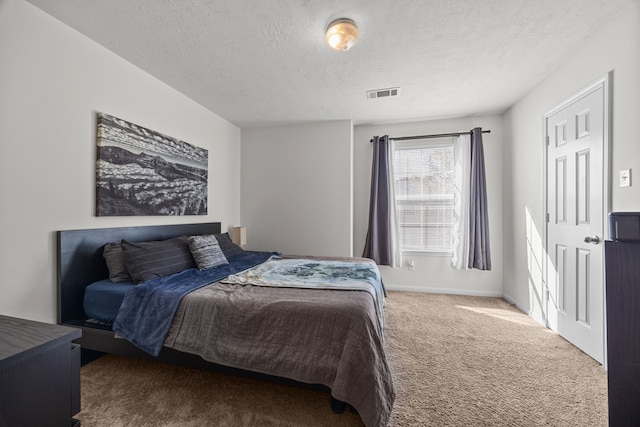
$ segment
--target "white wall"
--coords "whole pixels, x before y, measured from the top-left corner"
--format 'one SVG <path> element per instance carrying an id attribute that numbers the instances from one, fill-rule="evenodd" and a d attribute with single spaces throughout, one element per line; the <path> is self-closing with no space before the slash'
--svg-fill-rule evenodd
<path id="1" fill-rule="evenodd" d="M 224 229 L 240 222 L 240 130 L 186 97 L 36 8 L 22 0 L 1 0 L 0 6 L 0 234 L 3 240 L 0 249 L 0 269 L 2 276 L 0 287 L 0 314 L 55 323 L 56 307 L 55 230 L 216 221 L 221 221 Z M 96 112 L 106 112 L 209 150 L 209 215 L 176 218 L 158 217 L 95 218 Z"/>
<path id="2" fill-rule="evenodd" d="M 640 180 L 634 178 L 640 176 L 640 147 L 637 124 L 640 117 L 640 2 L 633 2 L 630 6 L 597 32 L 562 66 L 504 114 L 505 146 L 505 178 L 504 182 L 505 202 L 505 296 L 540 321 L 542 310 L 540 305 L 542 278 L 539 261 L 542 257 L 543 193 L 543 165 L 542 114 L 613 69 L 612 154 L 612 210 L 627 210 L 640 211 Z M 618 171 L 632 168 L 633 186 L 628 188 L 618 188 Z"/>
<path id="3" fill-rule="evenodd" d="M 495 296 L 502 296 L 503 253 L 502 244 L 503 235 L 502 226 L 503 203 L 502 190 L 502 161 L 503 142 L 501 117 L 494 115 L 430 121 L 380 125 L 360 125 L 354 127 L 354 254 L 359 257 L 363 251 L 367 232 L 372 154 L 371 138 L 376 135 L 405 136 L 446 133 L 469 130 L 475 127 L 481 127 L 492 132 L 483 135 L 487 184 L 490 238 L 492 257 L 492 271 L 471 270 L 457 271 L 450 267 L 450 257 L 415 254 L 407 254 L 403 257 L 405 265 L 401 268 L 380 267 L 383 279 L 388 289 Z M 408 258 L 414 259 L 415 269 L 411 271 L 405 266 Z"/>
<path id="4" fill-rule="evenodd" d="M 242 197 L 242 224 L 247 227 L 247 249 L 278 251 L 285 254 L 347 256 L 352 256 L 352 150 L 353 128 L 350 120 L 312 124 L 242 130 Z"/>

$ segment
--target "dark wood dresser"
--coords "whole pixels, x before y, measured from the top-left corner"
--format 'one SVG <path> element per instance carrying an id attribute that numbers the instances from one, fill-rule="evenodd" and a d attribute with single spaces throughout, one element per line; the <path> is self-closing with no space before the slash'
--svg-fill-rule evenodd
<path id="1" fill-rule="evenodd" d="M 80 411 L 80 347 L 71 341 L 81 336 L 81 330 L 75 328 L 32 321 L 4 316 L 0 316 L 0 427 L 27 426 L 58 427 L 79 426 L 79 422 L 72 417 Z"/>
<path id="2" fill-rule="evenodd" d="M 609 427 L 640 426 L 640 243 L 628 243 L 605 241 L 606 276 L 607 347 L 608 383 Z"/>

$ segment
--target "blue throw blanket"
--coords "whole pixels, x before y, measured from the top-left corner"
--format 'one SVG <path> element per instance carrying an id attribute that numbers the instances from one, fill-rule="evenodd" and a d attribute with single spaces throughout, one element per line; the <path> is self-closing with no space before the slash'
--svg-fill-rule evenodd
<path id="1" fill-rule="evenodd" d="M 159 354 L 172 323 L 176 311 L 183 297 L 195 290 L 260 264 L 276 254 L 272 252 L 245 252 L 229 258 L 229 264 L 206 270 L 191 269 L 169 276 L 152 279 L 138 285 L 125 295 L 113 326 L 114 331 L 141 349 L 155 356 Z"/>

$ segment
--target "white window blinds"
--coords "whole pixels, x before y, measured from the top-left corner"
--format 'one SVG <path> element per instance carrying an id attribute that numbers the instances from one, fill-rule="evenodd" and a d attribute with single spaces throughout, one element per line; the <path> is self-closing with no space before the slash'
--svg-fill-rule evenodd
<path id="1" fill-rule="evenodd" d="M 394 175 L 397 219 L 399 224 L 399 241 L 403 251 L 449 252 L 452 248 L 452 232 L 454 221 L 454 157 L 453 142 L 445 144 L 424 143 L 416 148 L 415 144 L 410 148 L 398 147 L 394 153 Z"/>

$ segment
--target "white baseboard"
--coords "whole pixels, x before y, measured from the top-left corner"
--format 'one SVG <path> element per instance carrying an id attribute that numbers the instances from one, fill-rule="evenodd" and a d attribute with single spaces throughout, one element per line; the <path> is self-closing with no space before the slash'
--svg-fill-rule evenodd
<path id="1" fill-rule="evenodd" d="M 526 314 L 538 323 L 543 326 L 547 327 L 546 320 L 543 316 L 542 318 L 539 313 L 536 313 L 529 309 L 525 309 L 520 305 L 516 302 L 514 298 L 507 294 L 503 294 L 503 299 L 510 303 L 514 305 L 521 311 Z"/>
<path id="2" fill-rule="evenodd" d="M 476 296 L 495 297 L 503 297 L 502 292 L 494 291 L 459 290 L 458 289 L 442 288 L 430 288 L 400 285 L 389 285 L 385 284 L 385 288 L 389 291 L 399 291 L 412 292 L 433 293 L 446 294 Z"/>
<path id="3" fill-rule="evenodd" d="M 504 293 L 503 292 L 502 297 L 502 298 L 509 303 L 513 305 L 521 311 L 526 314 L 530 316 L 531 316 L 531 311 L 523 307 L 513 298 L 508 294 Z"/>

